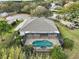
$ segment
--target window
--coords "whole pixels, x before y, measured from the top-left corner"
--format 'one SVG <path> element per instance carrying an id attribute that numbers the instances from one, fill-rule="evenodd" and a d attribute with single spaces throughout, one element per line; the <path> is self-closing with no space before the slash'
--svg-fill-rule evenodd
<path id="1" fill-rule="evenodd" d="M 40 38 L 48 38 L 48 34 L 40 34 Z"/>
<path id="2" fill-rule="evenodd" d="M 40 38 L 40 34 L 33 34 L 33 37 L 37 39 Z"/>
<path id="3" fill-rule="evenodd" d="M 56 39 L 57 35 L 58 34 L 49 34 L 48 37 L 50 39 Z"/>
<path id="4" fill-rule="evenodd" d="M 27 36 L 30 40 L 32 38 L 33 34 L 28 34 Z"/>
<path id="5" fill-rule="evenodd" d="M 30 39 L 36 39 L 40 38 L 40 34 L 29 34 L 26 36 Z"/>

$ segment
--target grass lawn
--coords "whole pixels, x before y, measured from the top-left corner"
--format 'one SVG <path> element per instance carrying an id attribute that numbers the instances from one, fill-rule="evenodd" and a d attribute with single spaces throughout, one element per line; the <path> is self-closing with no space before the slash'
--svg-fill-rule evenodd
<path id="1" fill-rule="evenodd" d="M 14 30 L 19 23 L 23 21 L 16 21 L 16 25 L 14 24 L 14 25 L 13 24 L 11 29 L 10 28 L 8 32 L 3 32 L 3 34 L 2 35 L 0 35 L 0 48 L 4 48 L 4 47 L 7 47 L 8 44 L 11 43 L 12 40 L 14 39 L 14 36 L 16 35 L 15 31 Z M 0 17 L 0 20 L 5 20 L 5 19 Z M 3 39 L 3 40 L 2 39 Z M 8 47 L 9 47 L 9 46 Z"/>
<path id="2" fill-rule="evenodd" d="M 13 36 L 15 32 L 14 31 L 12 28 L 9 32 L 5 32 L 2 37 L 2 38 L 6 40 L 3 41 L 2 42 L 0 37 L 0 48 L 6 47 L 8 43 L 10 43 L 11 40 L 13 40 Z"/>
<path id="3" fill-rule="evenodd" d="M 68 55 L 69 59 L 79 59 L 79 29 L 72 30 L 58 23 L 55 24 L 58 26 L 59 30 L 63 37 L 65 37 L 69 38 L 74 41 L 74 49 L 73 47 L 72 51 L 68 50 L 65 50 L 65 53 Z"/>

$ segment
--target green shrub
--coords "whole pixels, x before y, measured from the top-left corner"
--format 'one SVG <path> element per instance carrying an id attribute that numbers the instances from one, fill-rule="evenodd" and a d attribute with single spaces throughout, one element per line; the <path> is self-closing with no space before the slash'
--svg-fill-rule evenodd
<path id="1" fill-rule="evenodd" d="M 67 38 L 64 38 L 64 43 L 63 47 L 68 49 L 72 49 L 74 44 L 75 43 L 71 40 Z"/>
<path id="2" fill-rule="evenodd" d="M 21 10 L 22 12 L 27 13 L 29 14 L 31 9 L 32 8 L 28 5 L 25 5 Z"/>
<path id="3" fill-rule="evenodd" d="M 67 57 L 60 47 L 55 47 L 55 48 L 51 50 L 51 58 L 54 59 L 67 59 Z"/>
<path id="4" fill-rule="evenodd" d="M 30 55 L 30 52 L 32 55 L 33 51 L 33 47 L 30 45 L 26 46 L 22 46 L 24 47 L 22 48 L 26 55 Z"/>
<path id="5" fill-rule="evenodd" d="M 49 13 L 48 9 L 42 6 L 37 6 L 35 9 L 31 10 L 31 15 L 36 16 L 40 16 L 38 17 L 43 16 L 48 16 L 48 11 Z"/>

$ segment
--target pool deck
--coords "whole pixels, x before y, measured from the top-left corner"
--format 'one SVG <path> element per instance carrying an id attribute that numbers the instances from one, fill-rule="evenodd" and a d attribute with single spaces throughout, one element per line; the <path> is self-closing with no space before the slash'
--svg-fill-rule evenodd
<path id="1" fill-rule="evenodd" d="M 53 43 L 53 45 L 60 45 L 59 40 L 57 39 L 26 39 L 25 45 L 32 45 L 33 42 L 39 40 L 47 40 Z"/>
<path id="2" fill-rule="evenodd" d="M 60 43 L 58 39 L 26 39 L 24 46 L 25 45 L 33 45 L 31 44 L 35 41 L 43 40 L 47 40 L 53 43 L 53 46 L 52 47 L 47 47 L 43 48 L 39 47 L 33 47 L 35 51 L 40 52 L 40 51 L 43 52 L 48 52 L 46 51 L 50 52 L 50 50 L 54 48 L 54 46 L 60 46 Z"/>
<path id="3" fill-rule="evenodd" d="M 49 53 L 52 48 L 53 50 L 53 47 L 46 47 L 46 48 L 34 47 L 34 50 L 38 52 L 41 52 L 39 51 L 43 52 L 47 52 L 48 51 Z"/>

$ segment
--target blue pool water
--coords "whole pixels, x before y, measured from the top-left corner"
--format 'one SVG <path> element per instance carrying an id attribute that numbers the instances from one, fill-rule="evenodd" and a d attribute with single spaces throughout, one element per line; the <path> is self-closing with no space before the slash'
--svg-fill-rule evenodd
<path id="1" fill-rule="evenodd" d="M 40 41 L 35 41 L 31 44 L 33 44 L 33 46 L 38 47 L 52 47 L 53 43 L 52 45 L 52 42 L 45 40 L 38 40 Z"/>

